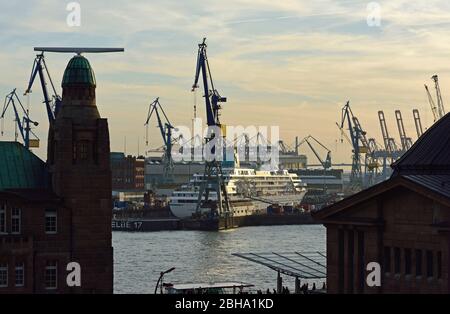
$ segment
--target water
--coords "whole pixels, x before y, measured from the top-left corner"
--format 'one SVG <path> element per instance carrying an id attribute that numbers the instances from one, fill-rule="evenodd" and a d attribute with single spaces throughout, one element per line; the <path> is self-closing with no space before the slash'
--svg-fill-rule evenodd
<path id="1" fill-rule="evenodd" d="M 164 282 L 180 283 L 203 282 L 238 281 L 254 284 L 256 289 L 273 289 L 276 285 L 276 272 L 264 266 L 231 255 L 232 253 L 263 252 L 325 251 L 325 228 L 321 225 L 295 225 L 291 226 L 275 226 L 247 227 L 217 232 L 189 231 L 170 231 L 139 233 L 113 232 L 114 262 L 114 293 L 153 293 L 160 272 L 176 266 L 176 269 L 164 277 Z M 284 275 L 284 283 L 293 290 L 293 279 Z"/>

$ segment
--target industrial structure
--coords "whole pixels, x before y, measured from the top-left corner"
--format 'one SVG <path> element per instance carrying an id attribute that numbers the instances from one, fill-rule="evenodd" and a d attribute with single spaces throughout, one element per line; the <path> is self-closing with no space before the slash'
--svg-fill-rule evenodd
<path id="1" fill-rule="evenodd" d="M 226 102 L 226 97 L 222 97 L 217 90 L 214 85 L 206 52 L 206 38 L 204 38 L 202 43 L 199 45 L 196 70 L 194 81 L 192 88 L 193 91 L 199 87 L 198 84 L 201 72 L 203 86 L 207 120 L 208 132 L 207 138 L 205 138 L 206 145 L 213 143 L 209 149 L 212 156 L 211 160 L 206 160 L 204 175 L 206 179 L 201 185 L 197 205 L 197 212 L 210 201 L 209 194 L 211 187 L 217 194 L 217 214 L 226 218 L 233 215 L 232 213 L 226 189 L 222 172 L 222 160 L 216 159 L 217 153 L 222 154 L 222 149 L 220 145 L 220 138 L 223 136 L 221 127 L 220 116 L 221 103 Z"/>

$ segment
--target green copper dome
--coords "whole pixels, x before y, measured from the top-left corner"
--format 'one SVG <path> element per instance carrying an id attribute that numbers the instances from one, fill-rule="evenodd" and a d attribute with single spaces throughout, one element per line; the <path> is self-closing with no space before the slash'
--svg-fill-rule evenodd
<path id="1" fill-rule="evenodd" d="M 92 69 L 88 60 L 84 57 L 80 55 L 75 55 L 69 62 L 65 70 L 62 82 L 62 87 L 65 87 L 69 85 L 87 85 L 96 86 L 96 82 L 94 73 Z"/>

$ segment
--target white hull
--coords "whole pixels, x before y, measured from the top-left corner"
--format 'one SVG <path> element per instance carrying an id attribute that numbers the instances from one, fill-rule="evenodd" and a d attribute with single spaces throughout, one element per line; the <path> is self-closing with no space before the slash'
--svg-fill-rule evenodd
<path id="1" fill-rule="evenodd" d="M 245 216 L 250 215 L 261 212 L 265 213 L 269 204 L 266 202 L 255 200 L 248 200 L 250 205 L 233 206 L 233 198 L 231 198 L 231 202 L 234 216 Z M 264 196 L 260 197 L 260 199 L 284 206 L 294 206 L 300 204 L 306 192 L 306 191 L 294 194 L 290 194 L 271 196 Z M 183 219 L 190 218 L 196 212 L 197 202 L 183 203 L 174 203 L 170 202 L 170 208 L 171 212 L 178 218 Z M 210 209 L 202 209 L 202 212 L 208 212 Z"/>

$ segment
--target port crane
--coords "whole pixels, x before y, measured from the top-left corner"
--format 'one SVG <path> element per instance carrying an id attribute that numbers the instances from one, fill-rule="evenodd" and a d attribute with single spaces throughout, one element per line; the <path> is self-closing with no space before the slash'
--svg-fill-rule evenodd
<path id="1" fill-rule="evenodd" d="M 367 151 L 366 147 L 360 145 L 361 140 L 365 133 L 360 127 L 359 123 L 355 126 L 355 121 L 353 113 L 350 107 L 350 103 L 348 100 L 341 111 L 341 124 L 336 123 L 342 134 L 348 140 L 352 147 L 352 166 L 350 180 L 350 184 L 353 189 L 358 188 L 362 186 L 362 175 L 361 154 Z M 344 129 L 346 125 L 350 135 L 350 137 L 346 136 Z"/>
<path id="2" fill-rule="evenodd" d="M 206 144 L 212 155 L 211 160 L 205 159 L 205 164 L 204 179 L 200 187 L 196 210 L 198 214 L 201 208 L 206 204 L 210 203 L 209 195 L 210 187 L 214 187 L 217 194 L 217 213 L 221 216 L 232 216 L 232 213 L 225 184 L 223 180 L 223 175 L 221 162 L 216 159 L 216 147 L 220 136 L 222 135 L 220 117 L 221 104 L 227 101 L 226 97 L 222 97 L 214 86 L 209 63 L 207 56 L 207 49 L 206 38 L 204 38 L 202 43 L 198 44 L 198 51 L 195 75 L 192 87 L 192 92 L 199 88 L 198 84 L 201 72 L 206 109 L 206 113 L 208 129 L 208 134 L 205 140 Z M 208 145 L 211 141 L 212 147 Z"/>
<path id="3" fill-rule="evenodd" d="M 395 110 L 395 115 L 399 132 L 400 139 L 403 151 L 406 151 L 410 149 L 413 143 L 412 142 L 412 138 L 408 137 L 406 133 L 402 117 L 401 111 L 399 110 Z"/>
<path id="4" fill-rule="evenodd" d="M 417 135 L 418 138 L 420 138 L 423 133 L 423 131 L 420 116 L 418 109 L 413 109 L 413 116 L 415 124 Z"/>
<path id="5" fill-rule="evenodd" d="M 24 146 L 28 149 L 31 147 L 38 147 L 39 142 L 36 136 L 31 129 L 31 125 L 35 126 L 39 125 L 29 117 L 29 112 L 25 109 L 18 96 L 16 92 L 16 87 L 5 98 L 3 109 L 1 112 L 0 119 L 2 119 L 2 125 L 1 134 L 3 137 L 3 120 L 5 116 L 7 109 L 11 106 L 14 112 L 15 118 L 16 126 L 19 131 L 24 143 Z M 30 138 L 30 134 L 36 138 L 34 141 Z M 18 134 L 16 130 L 15 140 L 17 141 Z M 19 110 L 21 110 L 22 118 L 20 117 Z"/>
<path id="6" fill-rule="evenodd" d="M 325 171 L 332 167 L 331 156 L 331 150 L 330 150 L 318 140 L 314 137 L 312 135 L 308 135 L 308 136 L 304 138 L 298 143 L 296 145 L 295 152 L 302 144 L 307 143 L 307 144 Z M 314 143 L 314 142 L 326 150 L 327 153 L 325 159 L 323 159 L 314 147 L 312 143 Z"/>
<path id="7" fill-rule="evenodd" d="M 163 164 L 164 166 L 163 171 L 164 181 L 167 183 L 173 181 L 173 169 L 172 148 L 173 144 L 172 131 L 174 128 L 170 122 L 162 106 L 159 101 L 159 96 L 149 105 L 149 108 L 146 121 L 144 125 L 146 126 L 146 144 L 148 147 L 149 131 L 149 122 L 154 112 L 157 120 L 157 126 L 159 129 L 161 136 L 163 140 Z M 162 119 L 162 118 L 164 118 L 164 123 Z"/>
<path id="8" fill-rule="evenodd" d="M 443 103 L 443 101 L 440 89 L 437 75 L 433 75 L 431 78 L 433 81 L 435 85 L 436 95 L 436 99 L 437 105 L 435 102 L 432 97 L 428 87 L 426 84 L 424 85 L 427 95 L 429 103 L 430 104 L 433 115 L 434 121 L 435 122 L 441 118 L 445 115 L 445 111 Z"/>
<path id="9" fill-rule="evenodd" d="M 62 102 L 62 98 L 58 94 L 52 80 L 47 66 L 45 60 L 44 56 L 44 52 L 40 52 L 36 57 L 34 61 L 28 85 L 24 95 L 31 93 L 33 85 L 37 76 L 39 76 L 41 87 L 43 93 L 45 108 L 46 106 L 47 115 L 50 125 L 52 125 L 55 119 L 56 115 L 60 108 Z M 50 84 L 53 95 L 50 94 L 47 88 L 47 80 Z"/>

